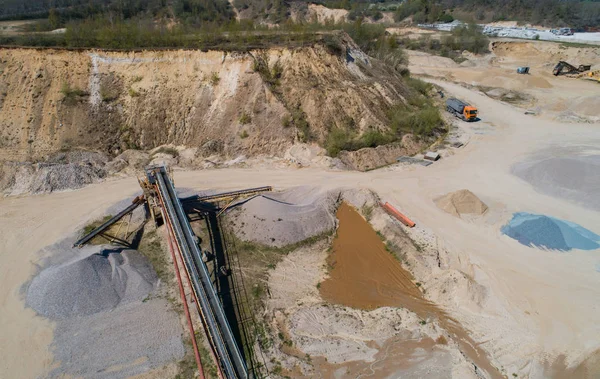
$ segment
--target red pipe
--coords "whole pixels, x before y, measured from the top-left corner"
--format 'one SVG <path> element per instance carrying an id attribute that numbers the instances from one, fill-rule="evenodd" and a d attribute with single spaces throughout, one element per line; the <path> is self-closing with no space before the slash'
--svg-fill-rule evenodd
<path id="1" fill-rule="evenodd" d="M 218 359 L 216 358 L 216 354 L 211 346 L 210 352 L 216 367 L 217 367 L 217 371 L 218 377 L 222 379 L 223 377 Z M 187 270 L 184 270 L 184 271 L 186 275 L 188 284 L 191 288 L 192 286 L 191 279 Z M 183 261 L 183 256 L 180 249 L 177 249 L 179 258 L 183 265 L 184 259 Z M 201 319 L 203 326 L 206 332 L 206 325 L 204 320 L 200 311 L 199 311 L 201 315 Z M 197 306 L 199 304 L 198 300 L 194 292 L 194 298 L 196 302 Z M 170 229 L 171 233 L 173 233 L 173 229 Z"/>
<path id="2" fill-rule="evenodd" d="M 200 379 L 205 379 L 202 363 L 197 344 L 194 330 L 185 294 L 178 263 L 177 262 L 174 250 L 170 228 L 167 228 L 167 237 L 169 245 L 169 249 L 172 257 L 178 282 L 180 293 L 184 307 L 185 313 L 188 323 L 195 357 L 198 369 Z"/>
<path id="3" fill-rule="evenodd" d="M 163 213 L 163 217 L 168 235 L 167 235 L 173 260 L 175 267 L 181 292 L 182 288 L 182 284 L 180 272 L 177 262 L 174 256 L 173 248 L 174 230 L 166 217 L 167 213 L 162 197 L 158 196 L 161 204 L 161 209 Z M 198 350 L 192 323 L 190 318 L 188 305 L 184 293 L 181 294 L 188 321 L 192 335 L 192 340 L 197 361 L 200 378 L 204 379 L 203 370 Z M 216 366 L 218 376 L 222 379 L 223 377 L 220 366 L 216 357 L 216 355 L 211 346 L 211 355 Z M 178 255 L 180 259 L 181 263 L 185 267 L 183 256 L 181 250 L 177 248 Z M 190 288 L 193 288 L 192 285 L 188 270 L 186 268 L 185 272 Z M 199 304 L 195 293 L 193 290 L 192 292 L 197 305 Z M 204 328 L 207 335 L 205 323 L 202 317 L 201 320 Z M 155 190 L 159 192 L 158 187 L 155 185 Z M 202 314 L 199 309 L 200 316 Z"/>
<path id="4" fill-rule="evenodd" d="M 381 204 L 382 208 L 405 225 L 412 228 L 416 225 L 413 221 L 403 214 L 397 210 L 397 209 L 387 202 L 385 204 Z"/>
<path id="5" fill-rule="evenodd" d="M 164 204 L 161 199 L 160 199 L 165 222 L 167 237 L 169 248 L 173 262 L 181 297 L 191 336 L 192 343 L 200 379 L 205 379 L 202 363 L 197 344 L 194 330 L 184 289 L 179 268 L 175 254 L 175 249 L 173 245 L 173 242 L 171 226 L 166 218 L 166 212 Z"/>

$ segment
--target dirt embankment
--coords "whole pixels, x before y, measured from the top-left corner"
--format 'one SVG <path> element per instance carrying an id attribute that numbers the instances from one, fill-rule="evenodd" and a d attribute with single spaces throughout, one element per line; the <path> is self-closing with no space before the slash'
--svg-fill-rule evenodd
<path id="1" fill-rule="evenodd" d="M 269 79 L 254 70 L 253 61 L 261 52 L 231 54 L 215 51 L 107 52 L 18 49 L 0 50 L 0 160 L 24 160 L 42 159 L 52 152 L 78 147 L 104 151 L 112 156 L 131 148 L 147 150 L 165 144 L 182 145 L 201 148 L 200 155 L 218 154 L 231 158 L 241 155 L 271 154 L 280 155 L 306 133 L 316 142 L 323 142 L 331 127 L 353 127 L 360 130 L 386 127 L 385 108 L 392 103 L 402 101 L 407 90 L 401 77 L 395 73 L 382 69 L 356 48 L 351 41 L 347 41 L 348 54 L 334 54 L 320 45 L 295 50 L 275 49 L 266 52 L 273 78 Z"/>

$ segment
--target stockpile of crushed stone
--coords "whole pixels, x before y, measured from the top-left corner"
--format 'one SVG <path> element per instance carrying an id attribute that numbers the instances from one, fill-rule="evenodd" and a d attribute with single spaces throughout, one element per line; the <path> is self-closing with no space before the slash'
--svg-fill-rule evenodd
<path id="1" fill-rule="evenodd" d="M 294 187 L 296 188 L 276 193 L 267 193 L 250 199 L 236 206 L 229 216 L 232 221 L 232 226 L 236 235 L 244 240 L 256 242 L 267 245 L 279 247 L 296 243 L 331 230 L 335 228 L 336 222 L 335 214 L 337 201 L 340 191 L 326 191 L 311 187 Z"/>
<path id="2" fill-rule="evenodd" d="M 142 299 L 152 291 L 156 280 L 156 276 L 149 264 L 139 253 L 132 251 L 116 251 L 104 250 L 98 254 L 93 254 L 83 258 L 44 270 L 31 282 L 27 294 L 27 303 L 39 313 L 50 318 L 63 318 L 88 315 L 114 308 L 123 303 Z"/>
<path id="3" fill-rule="evenodd" d="M 577 224 L 567 221 L 543 215 L 539 215 L 522 212 L 514 214 L 510 222 L 501 229 L 502 233 L 518 241 L 523 245 L 539 247 L 555 250 L 566 251 L 573 249 L 591 250 L 600 248 L 600 236 L 584 228 Z"/>
<path id="4" fill-rule="evenodd" d="M 513 174 L 528 182 L 539 192 L 573 201 L 596 210 L 600 210 L 600 151 L 596 150 L 589 154 L 584 151 L 573 150 L 564 152 L 569 156 L 562 156 L 554 157 L 542 156 L 533 160 L 518 163 L 511 168 Z"/>
<path id="5" fill-rule="evenodd" d="M 435 203 L 438 207 L 446 212 L 458 217 L 465 214 L 481 215 L 485 213 L 488 208 L 486 204 L 481 201 L 478 197 L 469 190 L 465 189 L 449 193 L 435 200 Z"/>
<path id="6" fill-rule="evenodd" d="M 111 379 L 131 377 L 182 359 L 185 353 L 182 337 L 182 327 L 172 305 L 162 296 L 160 283 L 152 267 L 143 255 L 134 250 L 120 250 L 105 246 L 89 246 L 82 249 L 71 249 L 74 237 L 59 242 L 44 249 L 44 255 L 49 257 L 40 263 L 45 267 L 29 284 L 26 294 L 26 303 L 41 315 L 56 321 L 51 348 L 56 363 L 46 377 L 51 378 L 76 377 Z"/>

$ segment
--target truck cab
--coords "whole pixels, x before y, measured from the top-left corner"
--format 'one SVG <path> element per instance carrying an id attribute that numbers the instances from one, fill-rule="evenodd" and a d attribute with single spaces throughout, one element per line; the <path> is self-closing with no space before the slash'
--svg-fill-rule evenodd
<path id="1" fill-rule="evenodd" d="M 464 120 L 469 121 L 473 121 L 477 119 L 477 110 L 475 107 L 471 106 L 465 106 L 463 112 L 463 116 Z"/>
<path id="2" fill-rule="evenodd" d="M 478 112 L 476 107 L 467 104 L 455 98 L 451 98 L 446 101 L 446 107 L 447 111 L 459 118 L 465 121 L 476 121 L 477 119 Z"/>

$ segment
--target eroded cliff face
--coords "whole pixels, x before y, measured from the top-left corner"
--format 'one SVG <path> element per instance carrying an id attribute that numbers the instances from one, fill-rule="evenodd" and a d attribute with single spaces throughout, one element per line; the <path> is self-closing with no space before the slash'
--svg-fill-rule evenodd
<path id="1" fill-rule="evenodd" d="M 313 141 L 322 143 L 333 127 L 352 128 L 359 132 L 368 128 L 387 129 L 385 109 L 393 103 L 404 100 L 405 87 L 399 75 L 372 61 L 349 42 L 345 53 L 333 54 L 321 45 L 293 50 L 282 49 L 263 52 L 236 53 L 189 51 L 160 51 L 126 52 L 7 49 L 0 50 L 0 160 L 24 161 L 41 160 L 58 150 L 83 149 L 99 150 L 113 156 L 128 149 L 150 149 L 163 144 L 183 145 L 198 148 L 199 154 L 232 157 L 242 154 L 249 156 L 260 154 L 281 155 L 295 142 L 308 136 L 298 128 L 299 118 L 308 122 L 308 133 Z M 282 68 L 275 84 L 255 70 L 255 59 L 265 57 L 271 70 L 277 64 Z"/>

